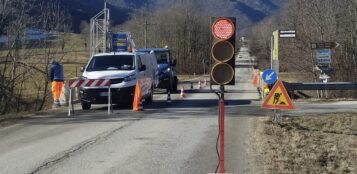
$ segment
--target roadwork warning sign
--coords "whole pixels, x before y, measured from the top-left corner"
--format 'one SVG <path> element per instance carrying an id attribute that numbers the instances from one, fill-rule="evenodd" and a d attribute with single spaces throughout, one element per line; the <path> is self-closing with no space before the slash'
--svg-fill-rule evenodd
<path id="1" fill-rule="evenodd" d="M 273 87 L 269 94 L 265 99 L 262 105 L 263 108 L 270 109 L 292 110 L 295 109 L 295 108 L 282 82 L 279 79 Z"/>

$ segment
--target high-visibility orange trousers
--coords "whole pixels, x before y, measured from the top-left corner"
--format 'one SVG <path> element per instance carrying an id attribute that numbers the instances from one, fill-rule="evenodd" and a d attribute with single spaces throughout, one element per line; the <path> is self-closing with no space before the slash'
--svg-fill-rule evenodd
<path id="1" fill-rule="evenodd" d="M 61 93 L 62 88 L 64 84 L 64 82 L 53 81 L 52 83 L 52 87 L 53 99 L 55 100 L 59 100 Z"/>

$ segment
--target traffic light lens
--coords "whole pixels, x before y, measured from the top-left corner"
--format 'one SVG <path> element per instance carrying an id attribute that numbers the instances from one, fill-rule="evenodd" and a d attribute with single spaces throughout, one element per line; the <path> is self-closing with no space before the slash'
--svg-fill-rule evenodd
<path id="1" fill-rule="evenodd" d="M 229 83 L 234 77 L 234 71 L 232 67 L 229 64 L 225 63 L 220 63 L 215 65 L 214 65 L 211 71 L 211 77 L 214 82 L 220 85 L 224 85 Z"/>
<path id="2" fill-rule="evenodd" d="M 230 42 L 226 41 L 222 41 L 215 43 L 212 48 L 212 55 L 215 60 L 221 62 L 225 62 L 232 58 L 234 55 L 234 51 L 235 51 L 233 46 Z"/>
<path id="3" fill-rule="evenodd" d="M 228 19 L 219 19 L 215 21 L 212 26 L 212 34 L 218 39 L 224 39 L 224 40 L 228 39 L 234 34 L 235 30 L 235 29 L 234 25 L 232 21 Z"/>

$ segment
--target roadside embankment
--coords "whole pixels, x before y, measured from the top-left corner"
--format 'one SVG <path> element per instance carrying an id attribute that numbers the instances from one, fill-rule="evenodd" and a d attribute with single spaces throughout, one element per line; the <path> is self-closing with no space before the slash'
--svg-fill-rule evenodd
<path id="1" fill-rule="evenodd" d="M 286 117 L 281 124 L 274 124 L 267 118 L 258 118 L 256 125 L 256 129 L 255 140 L 257 144 L 257 164 L 261 173 L 357 173 L 357 113 L 332 113 L 320 115 L 308 115 L 301 117 Z"/>

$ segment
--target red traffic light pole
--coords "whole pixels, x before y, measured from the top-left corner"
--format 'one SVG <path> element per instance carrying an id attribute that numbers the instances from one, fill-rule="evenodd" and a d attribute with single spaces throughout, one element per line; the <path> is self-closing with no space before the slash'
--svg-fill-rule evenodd
<path id="1" fill-rule="evenodd" d="M 219 148 L 220 146 L 219 155 L 219 171 L 220 173 L 224 173 L 225 172 L 224 163 L 224 124 L 225 119 L 224 104 L 224 87 L 222 84 L 221 89 L 221 95 L 219 101 L 218 108 L 219 106 L 219 141 L 220 143 Z"/>
<path id="2" fill-rule="evenodd" d="M 211 53 L 212 53 L 212 57 L 215 62 L 212 66 L 211 70 L 211 89 L 218 96 L 219 100 L 218 104 L 218 108 L 219 118 L 218 116 L 219 134 L 217 140 L 217 150 L 219 161 L 218 165 L 215 172 L 223 173 L 225 172 L 224 163 L 224 139 L 225 141 L 224 132 L 225 119 L 224 102 L 224 85 L 235 85 L 235 36 L 236 27 L 235 18 L 229 17 L 211 17 L 212 23 L 211 28 L 213 41 Z M 220 90 L 213 90 L 212 85 L 220 85 Z"/>
<path id="3" fill-rule="evenodd" d="M 224 101 L 224 85 L 222 85 L 221 84 L 219 92 L 218 90 L 214 90 L 213 91 L 212 86 L 210 86 L 212 91 L 217 95 L 219 99 L 218 102 L 218 120 L 219 132 L 216 147 L 217 145 L 217 150 L 219 161 L 215 172 L 216 174 L 219 170 L 219 173 L 223 174 L 225 172 L 224 163 L 224 139 L 224 132 L 225 120 Z M 218 146 L 219 144 L 219 148 Z"/>

